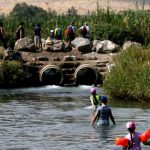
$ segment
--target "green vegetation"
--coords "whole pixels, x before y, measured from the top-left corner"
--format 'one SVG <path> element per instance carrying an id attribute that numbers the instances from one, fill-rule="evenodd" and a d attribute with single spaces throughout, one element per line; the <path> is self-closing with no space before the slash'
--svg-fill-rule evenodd
<path id="1" fill-rule="evenodd" d="M 23 76 L 24 78 L 24 74 L 23 70 L 21 70 L 22 67 L 20 63 L 16 61 L 6 61 L 0 60 L 0 84 L 4 85 L 4 86 L 15 84 L 21 79 L 22 79 Z"/>
<path id="2" fill-rule="evenodd" d="M 0 60 L 3 59 L 4 55 L 4 48 L 0 46 Z"/>
<path id="3" fill-rule="evenodd" d="M 13 85 L 20 84 L 20 81 L 24 80 L 26 78 L 27 74 L 27 72 L 24 72 L 23 67 L 21 62 L 13 60 L 12 61 L 8 60 L 3 60 L 5 53 L 5 51 L 3 47 L 0 47 L 0 87 L 3 86 L 1 87 L 5 87 Z"/>
<path id="4" fill-rule="evenodd" d="M 115 67 L 113 71 L 109 74 L 108 75 L 105 83 L 104 84 L 104 88 L 108 94 L 109 94 L 113 97 L 118 97 L 124 99 L 134 99 L 140 101 L 145 101 L 149 99 L 150 99 L 150 81 L 149 83 L 150 75 L 150 61 L 149 63 L 150 57 L 150 51 L 146 49 L 140 49 L 136 47 L 134 48 L 133 46 L 133 48 L 126 50 L 123 51 L 119 54 L 117 56 L 114 61 L 116 66 Z"/>
<path id="5" fill-rule="evenodd" d="M 92 13 L 88 13 L 85 15 L 78 15 L 77 10 L 73 7 L 67 10 L 67 14 L 63 14 L 59 15 L 54 11 L 50 10 L 46 11 L 39 7 L 34 6 L 30 5 L 30 6 L 25 3 L 17 4 L 12 11 L 8 16 L 0 16 L 0 20 L 2 20 L 4 24 L 5 36 L 8 46 L 13 48 L 15 40 L 15 33 L 20 21 L 23 21 L 25 24 L 25 35 L 29 37 L 33 38 L 33 29 L 36 23 L 40 23 L 42 27 L 42 37 L 46 39 L 49 35 L 50 29 L 54 29 L 57 23 L 61 27 L 64 32 L 66 28 L 70 23 L 71 21 L 75 22 L 76 29 L 78 29 L 85 21 L 89 22 L 90 27 L 91 31 L 91 40 L 96 39 L 104 40 L 105 39 L 109 39 L 117 44 L 122 45 L 124 41 L 131 40 L 142 43 L 143 45 L 147 45 L 150 41 L 150 10 L 137 10 L 135 11 L 131 10 L 119 12 L 117 13 L 108 9 L 107 11 L 100 9 L 97 4 L 97 10 Z M 78 37 L 78 32 L 76 32 L 76 33 Z"/>

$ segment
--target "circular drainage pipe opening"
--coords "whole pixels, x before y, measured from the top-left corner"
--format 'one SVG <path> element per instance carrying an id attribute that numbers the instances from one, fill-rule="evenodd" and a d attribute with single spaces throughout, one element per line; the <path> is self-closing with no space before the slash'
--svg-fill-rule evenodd
<path id="1" fill-rule="evenodd" d="M 75 70 L 74 76 L 76 81 L 77 86 L 78 85 L 92 85 L 96 83 L 97 79 L 97 72 L 95 68 L 91 65 L 87 64 L 84 64 L 80 66 Z"/>
<path id="2" fill-rule="evenodd" d="M 52 65 L 47 65 L 49 66 L 45 66 L 40 72 L 40 82 L 45 85 L 59 85 L 61 84 L 63 79 L 63 75 L 61 70 L 58 66 Z"/>

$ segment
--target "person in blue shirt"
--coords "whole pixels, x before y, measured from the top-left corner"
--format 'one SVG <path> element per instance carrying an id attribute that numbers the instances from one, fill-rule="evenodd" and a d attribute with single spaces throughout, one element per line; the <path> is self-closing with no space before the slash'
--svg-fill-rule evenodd
<path id="1" fill-rule="evenodd" d="M 93 119 L 91 123 L 91 125 L 95 125 L 94 124 L 97 120 L 97 125 L 108 126 L 109 124 L 109 117 L 115 126 L 115 121 L 113 116 L 112 113 L 111 109 L 110 108 L 107 104 L 107 97 L 105 96 L 101 96 L 101 106 L 98 107 L 97 110 L 94 115 Z"/>

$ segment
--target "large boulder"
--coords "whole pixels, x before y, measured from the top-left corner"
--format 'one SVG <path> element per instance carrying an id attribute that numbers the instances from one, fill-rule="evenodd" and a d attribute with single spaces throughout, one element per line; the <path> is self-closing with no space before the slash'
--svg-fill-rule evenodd
<path id="1" fill-rule="evenodd" d="M 43 46 L 43 50 L 50 51 L 64 51 L 65 49 L 65 45 L 64 41 L 60 40 L 51 40 L 48 38 Z"/>
<path id="2" fill-rule="evenodd" d="M 73 47 L 74 47 L 79 51 L 83 53 L 85 53 L 91 51 L 91 43 L 89 39 L 81 37 L 78 37 L 74 39 L 71 43 Z"/>
<path id="3" fill-rule="evenodd" d="M 15 42 L 14 50 L 19 51 L 35 51 L 35 48 L 33 40 L 27 37 L 23 37 L 25 38 L 20 39 Z"/>
<path id="4" fill-rule="evenodd" d="M 92 44 L 93 44 L 92 51 L 96 51 L 97 44 L 101 42 L 98 40 L 94 40 Z"/>
<path id="5" fill-rule="evenodd" d="M 54 40 L 53 47 L 53 51 L 64 51 L 65 47 L 65 45 L 63 41 L 61 40 Z"/>
<path id="6" fill-rule="evenodd" d="M 132 47 L 139 47 L 137 48 L 142 47 L 141 43 L 134 42 L 130 41 L 128 41 L 124 43 L 123 46 L 123 50 L 125 50 Z"/>
<path id="7" fill-rule="evenodd" d="M 97 52 L 98 53 L 109 53 L 116 52 L 118 49 L 118 45 L 109 40 L 104 40 L 102 41 L 98 40 L 94 40 L 93 42 L 93 46 L 92 50 Z"/>

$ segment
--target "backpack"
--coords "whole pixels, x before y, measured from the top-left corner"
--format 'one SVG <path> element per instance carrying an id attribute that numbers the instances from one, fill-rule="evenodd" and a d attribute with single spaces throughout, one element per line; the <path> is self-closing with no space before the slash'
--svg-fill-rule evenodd
<path id="1" fill-rule="evenodd" d="M 73 35 L 74 34 L 73 31 L 72 26 L 69 26 L 67 29 L 67 30 L 66 34 L 69 35 Z"/>
<path id="2" fill-rule="evenodd" d="M 60 37 L 62 34 L 62 32 L 60 28 L 56 28 L 55 33 L 55 35 Z"/>
<path id="3" fill-rule="evenodd" d="M 85 35 L 87 34 L 87 30 L 85 25 L 82 29 L 82 34 Z"/>

